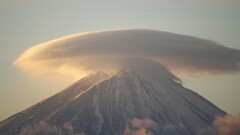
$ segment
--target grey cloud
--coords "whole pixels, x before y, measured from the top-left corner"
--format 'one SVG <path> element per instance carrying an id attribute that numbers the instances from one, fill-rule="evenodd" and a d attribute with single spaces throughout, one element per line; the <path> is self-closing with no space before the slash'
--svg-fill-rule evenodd
<path id="1" fill-rule="evenodd" d="M 89 72 L 97 70 L 119 70 L 119 68 L 124 68 L 122 64 L 118 60 L 126 60 L 130 58 L 136 58 L 140 59 L 142 58 L 154 61 L 165 66 L 174 72 L 179 72 L 191 74 L 220 74 L 239 71 L 240 55 L 240 50 L 225 47 L 211 41 L 194 37 L 183 35 L 165 32 L 150 30 L 130 29 L 128 30 L 118 30 L 83 33 L 72 35 L 34 46 L 23 53 L 15 62 L 18 67 L 27 72 L 39 74 L 76 74 L 79 72 Z M 71 69 L 74 73 L 70 73 Z"/>

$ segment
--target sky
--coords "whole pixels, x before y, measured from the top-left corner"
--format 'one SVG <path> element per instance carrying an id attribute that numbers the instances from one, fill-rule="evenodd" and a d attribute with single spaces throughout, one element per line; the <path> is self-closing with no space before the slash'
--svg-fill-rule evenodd
<path id="1" fill-rule="evenodd" d="M 135 28 L 165 31 L 180 34 L 189 35 L 203 39 L 207 39 L 230 48 L 240 49 L 240 4 L 239 0 L 198 0 L 194 1 L 190 0 L 123 0 L 119 1 L 115 0 L 103 0 L 101 1 L 83 0 L 0 0 L 0 66 L 0 120 L 21 111 L 50 96 L 62 90 L 74 81 L 71 79 L 33 76 L 25 73 L 14 66 L 13 62 L 27 49 L 38 44 L 69 35 L 83 32 L 118 29 L 131 29 Z M 182 78 L 184 86 L 193 90 L 200 94 L 228 113 L 233 114 L 240 114 L 239 100 L 240 92 L 240 73 L 234 73 L 230 74 L 226 74 L 207 76 L 186 76 Z"/>

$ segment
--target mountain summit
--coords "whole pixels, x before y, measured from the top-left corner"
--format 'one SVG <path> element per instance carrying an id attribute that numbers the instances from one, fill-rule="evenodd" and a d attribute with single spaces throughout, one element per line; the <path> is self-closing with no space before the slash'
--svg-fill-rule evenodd
<path id="1" fill-rule="evenodd" d="M 78 81 L 63 91 L 5 120 L 0 123 L 0 135 L 13 135 L 17 134 L 32 135 L 120 135 L 200 135 L 201 131 L 211 126 L 215 118 L 226 114 L 214 105 L 198 94 L 188 89 L 184 88 L 176 77 L 162 67 L 157 67 L 163 72 L 159 72 L 146 63 L 139 66 L 149 66 L 148 71 L 137 70 L 143 68 L 133 67 L 110 76 L 102 72 L 92 74 Z M 215 135 L 210 131 L 206 130 L 204 135 Z"/>

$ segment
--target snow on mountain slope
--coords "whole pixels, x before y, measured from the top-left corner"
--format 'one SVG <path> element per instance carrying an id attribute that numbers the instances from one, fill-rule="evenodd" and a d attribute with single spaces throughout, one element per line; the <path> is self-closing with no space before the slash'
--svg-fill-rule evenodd
<path id="1" fill-rule="evenodd" d="M 74 134 L 97 135 L 130 135 L 137 134 L 166 135 L 198 135 L 198 131 L 202 129 L 207 128 L 211 125 L 215 117 L 224 115 L 224 112 L 196 93 L 183 87 L 180 83 L 178 83 L 173 79 L 169 78 L 153 79 L 145 80 L 143 76 L 133 71 L 122 71 L 111 77 L 103 73 L 91 75 L 77 82 L 65 90 L 44 101 L 37 104 L 32 107 L 9 118 L 1 123 L 0 132 L 2 135 L 17 134 L 38 134 L 42 135 L 59 134 Z M 210 132 L 206 134 L 213 134 Z"/>
<path id="2" fill-rule="evenodd" d="M 45 120 L 46 119 L 55 113 L 60 109 L 65 106 L 69 103 L 75 98 L 76 98 L 96 84 L 110 77 L 108 75 L 102 72 L 96 72 L 98 73 L 91 74 L 75 83 L 61 92 L 37 104 L 29 108 L 10 117 L 0 123 L 0 134 L 12 135 L 17 134 L 22 127 L 25 127 L 39 123 L 39 121 Z"/>

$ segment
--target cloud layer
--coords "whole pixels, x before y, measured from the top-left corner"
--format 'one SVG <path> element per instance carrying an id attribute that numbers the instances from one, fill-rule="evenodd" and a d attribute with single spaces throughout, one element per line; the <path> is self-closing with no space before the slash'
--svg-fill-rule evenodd
<path id="1" fill-rule="evenodd" d="M 240 135 L 240 115 L 238 116 L 225 115 L 224 117 L 217 117 L 214 122 L 214 127 L 216 131 L 218 134 L 219 135 Z"/>
<path id="2" fill-rule="evenodd" d="M 175 73 L 200 74 L 220 74 L 239 71 L 240 55 L 240 50 L 225 47 L 211 41 L 188 36 L 165 32 L 149 30 L 133 29 L 127 30 L 117 30 L 82 33 L 68 36 L 44 43 L 35 46 L 25 51 L 14 63 L 19 68 L 29 73 L 37 75 L 64 75 L 81 77 L 93 71 L 99 70 L 110 71 L 114 72 L 125 68 L 125 62 L 132 58 L 145 59 L 156 62 L 165 66 Z"/>
<path id="3" fill-rule="evenodd" d="M 75 133 L 73 128 L 72 124 L 67 122 L 68 123 L 66 123 L 61 127 L 51 126 L 47 123 L 43 121 L 40 121 L 38 124 L 26 127 L 21 129 L 19 134 L 22 135 L 31 135 L 35 134 L 54 135 L 88 135 L 84 133 Z"/>
<path id="4" fill-rule="evenodd" d="M 213 124 L 209 127 L 204 128 L 200 129 L 197 131 L 197 135 L 240 135 L 240 115 L 236 116 L 230 115 L 226 115 L 224 116 L 220 116 L 216 117 L 214 121 L 213 120 Z"/>
<path id="5" fill-rule="evenodd" d="M 168 124 L 161 126 L 156 122 L 150 119 L 139 119 L 135 118 L 128 121 L 122 135 L 152 135 L 156 133 L 166 133 L 164 132 L 173 133 L 181 133 L 181 131 L 187 130 L 184 124 L 183 123 L 173 124 Z M 239 135 L 240 133 L 240 115 L 236 116 L 228 115 L 227 115 L 220 117 L 220 116 L 215 119 L 210 127 L 206 127 L 201 129 L 198 129 L 196 132 L 197 135 Z M 20 134 L 21 135 L 26 135 L 37 134 L 42 133 L 43 134 L 70 135 L 86 135 L 88 134 L 82 133 L 75 133 L 74 130 L 72 123 L 66 122 L 63 126 L 57 127 L 53 125 L 51 126 L 42 120 L 39 124 L 34 125 L 26 127 L 21 129 Z"/>
<path id="6" fill-rule="evenodd" d="M 157 123 L 149 119 L 131 119 L 133 120 L 129 120 L 127 127 L 126 127 L 124 132 L 123 135 L 153 135 L 152 130 L 154 130 L 155 127 L 156 129 Z"/>

